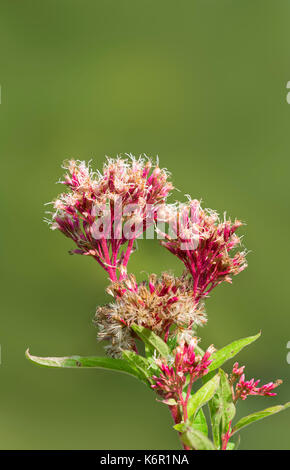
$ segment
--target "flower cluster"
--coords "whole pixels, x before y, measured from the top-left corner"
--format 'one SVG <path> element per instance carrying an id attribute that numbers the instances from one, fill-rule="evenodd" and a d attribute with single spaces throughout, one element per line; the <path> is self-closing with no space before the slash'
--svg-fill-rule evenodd
<path id="1" fill-rule="evenodd" d="M 206 316 L 202 305 L 197 305 L 194 301 L 192 294 L 193 283 L 191 279 L 184 276 L 176 277 L 164 272 L 159 279 L 155 274 L 151 274 L 148 280 L 138 284 L 134 275 L 129 275 L 124 281 L 112 283 L 107 290 L 114 298 L 115 302 L 98 308 L 96 314 L 95 321 L 99 328 L 98 339 L 111 339 L 111 345 L 107 348 L 107 352 L 116 357 L 121 355 L 123 349 L 134 349 L 133 333 L 130 326 L 134 323 L 152 330 L 166 341 L 172 335 L 178 335 L 180 340 L 185 339 L 190 340 L 194 333 L 193 327 L 200 326 L 206 323 Z"/>
<path id="2" fill-rule="evenodd" d="M 53 203 L 55 211 L 52 215 L 51 228 L 56 229 L 75 242 L 78 247 L 71 252 L 93 257 L 103 268 L 111 279 L 107 291 L 115 300 L 97 309 L 94 321 L 98 329 L 98 339 L 110 342 L 105 348 L 108 355 L 119 360 L 92 357 L 90 363 L 127 372 L 139 378 L 155 391 L 169 408 L 185 449 L 219 449 L 226 450 L 236 445 L 229 440 L 235 432 L 252 421 L 251 415 L 232 426 L 237 399 L 245 400 L 249 395 L 273 396 L 280 380 L 259 386 L 259 380 L 245 380 L 244 367 L 235 362 L 230 376 L 219 367 L 241 348 L 255 340 L 259 335 L 239 340 L 216 352 L 212 344 L 204 353 L 197 345 L 196 328 L 205 324 L 207 320 L 203 302 L 213 288 L 223 282 L 231 283 L 233 276 L 239 273 L 246 267 L 245 252 L 238 249 L 241 240 L 235 233 L 242 224 L 239 220 L 220 220 L 217 213 L 208 209 L 202 209 L 199 201 L 192 200 L 180 205 L 167 203 L 167 197 L 173 188 L 166 171 L 155 165 L 147 158 L 128 156 L 128 158 L 108 159 L 101 172 L 94 173 L 84 162 L 71 160 L 63 165 L 68 171 L 61 183 L 67 187 L 67 191 L 60 195 Z M 154 239 L 154 230 L 163 237 L 161 244 L 184 263 L 185 271 L 179 278 L 165 271 L 160 277 L 152 273 L 144 282 L 138 282 L 133 274 L 127 274 L 127 266 L 135 242 L 149 227 Z M 78 356 L 59 358 L 38 358 L 27 353 L 29 358 L 41 364 L 66 367 L 85 365 L 88 359 Z M 208 437 L 208 427 L 201 407 L 209 401 L 213 443 Z M 213 376 L 209 375 L 199 390 L 193 396 L 192 387 L 195 382 L 210 372 L 215 371 Z M 143 340 L 145 355 L 139 354 L 136 339 Z M 267 411 L 266 415 L 285 409 L 290 403 Z M 255 420 L 264 417 L 265 412 L 255 414 Z"/>
<path id="3" fill-rule="evenodd" d="M 163 359 L 157 359 L 156 362 L 161 372 L 159 376 L 154 375 L 152 378 L 155 383 L 151 387 L 157 391 L 165 400 L 173 399 L 184 407 L 185 410 L 189 398 L 192 385 L 195 381 L 208 373 L 208 368 L 212 361 L 210 358 L 215 349 L 211 345 L 207 350 L 203 356 L 194 352 L 197 344 L 197 339 L 193 338 L 188 345 L 182 340 L 179 345 L 173 353 L 173 363 L 172 365 Z M 187 376 L 189 376 L 188 387 L 185 398 L 182 392 L 187 382 Z"/>
<path id="4" fill-rule="evenodd" d="M 283 382 L 279 379 L 275 382 L 271 382 L 260 387 L 257 387 L 261 380 L 256 380 L 253 378 L 247 382 L 245 379 L 245 374 L 243 373 L 245 366 L 239 367 L 239 363 L 234 363 L 233 369 L 230 380 L 232 387 L 233 401 L 236 402 L 239 398 L 245 400 L 248 396 L 252 395 L 267 396 L 274 396 L 277 394 L 272 391 Z M 234 383 L 238 380 L 238 381 L 234 387 Z"/>
<path id="5" fill-rule="evenodd" d="M 112 283 L 107 290 L 116 301 L 97 309 L 95 320 L 99 330 L 98 339 L 110 340 L 111 344 L 107 348 L 107 354 L 117 357 L 121 355 L 123 349 L 135 349 L 135 341 L 131 326 L 134 323 L 150 329 L 167 341 L 171 334 L 178 335 L 179 340 L 189 341 L 195 333 L 194 328 L 206 322 L 205 310 L 201 301 L 213 287 L 224 280 L 230 282 L 231 276 L 241 271 L 246 265 L 243 253 L 239 252 L 231 258 L 229 253 L 241 240 L 233 233 L 241 224 L 238 220 L 233 224 L 229 221 L 220 222 L 216 213 L 208 210 L 202 210 L 198 201 L 194 200 L 182 206 L 177 216 L 177 223 L 172 225 L 175 237 L 167 235 L 162 244 L 184 262 L 187 271 L 178 278 L 164 272 L 159 280 L 153 273 L 147 282 L 137 283 L 135 277 L 127 274 L 127 266 L 135 241 L 148 227 L 148 219 L 151 226 L 162 213 L 165 221 L 170 222 L 173 205 L 166 204 L 166 199 L 173 187 L 168 180 L 168 172 L 154 165 L 149 159 L 130 157 L 126 159 L 118 158 L 109 160 L 104 164 L 102 172 L 93 172 L 90 167 L 83 162 L 71 160 L 63 165 L 68 170 L 62 182 L 69 190 L 59 196 L 53 203 L 55 210 L 50 221 L 52 229 L 57 229 L 74 241 L 78 248 L 70 252 L 91 256 L 107 271 Z"/>
<path id="6" fill-rule="evenodd" d="M 133 248 L 134 242 L 143 232 L 148 225 L 154 223 L 156 206 L 164 202 L 173 187 L 168 180 L 168 172 L 156 166 L 148 159 L 130 156 L 126 159 L 119 158 L 109 159 L 103 167 L 103 172 L 94 173 L 90 167 L 83 162 L 71 160 L 63 164 L 68 171 L 61 183 L 67 186 L 68 192 L 62 193 L 53 203 L 55 211 L 49 221 L 51 228 L 59 230 L 66 236 L 74 241 L 78 248 L 70 253 L 92 256 L 105 270 L 112 281 L 117 281 L 117 269 L 119 269 L 121 279 L 125 278 L 128 261 Z"/>
<path id="7" fill-rule="evenodd" d="M 184 204 L 179 211 L 176 219 L 176 207 L 171 205 L 173 211 L 167 211 L 167 220 L 170 224 L 171 234 L 164 234 L 165 240 L 161 241 L 161 244 L 181 260 L 192 277 L 194 282 L 193 287 L 193 295 L 197 302 L 204 297 L 216 286 L 224 281 L 232 283 L 232 276 L 242 271 L 247 265 L 245 259 L 245 252 L 238 252 L 231 256 L 230 252 L 240 244 L 240 238 L 234 233 L 243 224 L 237 220 L 233 223 L 229 220 L 225 220 L 221 222 L 216 212 L 202 209 L 198 200 L 191 200 L 188 204 Z M 172 219 L 175 219 L 175 223 L 172 223 Z"/>

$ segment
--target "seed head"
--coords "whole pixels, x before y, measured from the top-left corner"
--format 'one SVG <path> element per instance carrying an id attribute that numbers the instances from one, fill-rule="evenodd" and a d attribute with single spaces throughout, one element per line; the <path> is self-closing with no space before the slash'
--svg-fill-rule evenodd
<path id="1" fill-rule="evenodd" d="M 170 327 L 174 327 L 174 335 L 178 334 L 189 337 L 194 336 L 193 327 L 202 325 L 206 323 L 206 316 L 202 305 L 197 305 L 192 296 L 192 280 L 189 278 L 179 277 L 175 277 L 167 273 L 163 273 L 160 279 L 154 274 L 150 275 L 147 281 L 138 284 L 135 277 L 131 275 L 126 279 L 121 282 L 112 283 L 107 290 L 114 297 L 115 302 L 97 309 L 95 321 L 101 328 L 101 334 L 99 334 L 99 339 L 103 339 L 108 336 L 115 338 L 115 329 L 119 330 L 121 325 L 122 331 L 131 330 L 130 327 L 134 323 L 152 330 L 166 341 L 173 333 Z"/>

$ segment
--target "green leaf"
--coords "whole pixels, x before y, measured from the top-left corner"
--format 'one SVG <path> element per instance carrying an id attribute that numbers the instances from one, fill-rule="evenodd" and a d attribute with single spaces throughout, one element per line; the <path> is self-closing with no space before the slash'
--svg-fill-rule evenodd
<path id="1" fill-rule="evenodd" d="M 195 450 L 215 450 L 215 448 L 213 444 L 204 433 L 196 429 L 190 428 L 184 432 L 181 436 L 182 441 L 188 446 Z"/>
<path id="2" fill-rule="evenodd" d="M 290 402 L 289 402 L 284 405 L 279 405 L 271 407 L 268 408 L 258 412 L 253 413 L 245 417 L 238 421 L 238 423 L 234 426 L 233 430 L 233 434 L 239 431 L 243 428 L 254 422 L 277 413 L 286 409 L 290 406 Z"/>
<path id="3" fill-rule="evenodd" d="M 161 401 L 161 402 L 169 406 L 174 406 L 178 404 L 175 399 L 171 398 L 166 399 L 162 400 Z M 159 401 L 158 399 L 157 401 Z"/>
<path id="4" fill-rule="evenodd" d="M 153 357 L 154 350 L 153 352 L 152 350 L 146 343 L 145 345 L 145 354 L 146 358 L 150 359 L 151 358 Z"/>
<path id="5" fill-rule="evenodd" d="M 241 351 L 244 347 L 250 344 L 256 340 L 260 337 L 261 333 L 258 333 L 257 335 L 240 339 L 233 342 L 221 349 L 212 354 L 211 358 L 212 362 L 209 367 L 209 371 L 212 371 L 218 368 Z"/>
<path id="6" fill-rule="evenodd" d="M 235 443 L 233 442 L 228 442 L 226 450 L 234 450 L 235 446 Z"/>
<path id="7" fill-rule="evenodd" d="M 194 421 L 194 417 L 197 411 L 206 403 L 211 399 L 219 386 L 220 378 L 219 374 L 217 374 L 207 382 L 195 393 L 189 398 L 187 408 L 188 413 L 188 417 Z"/>
<path id="8" fill-rule="evenodd" d="M 158 336 L 150 330 L 144 327 L 134 324 L 133 323 L 132 328 L 135 332 L 146 345 L 150 348 L 151 352 L 157 351 L 162 357 L 166 357 L 170 355 L 170 350 L 166 343 Z"/>
<path id="9" fill-rule="evenodd" d="M 124 360 L 120 359 L 115 359 L 107 357 L 103 357 L 93 356 L 84 357 L 76 355 L 75 356 L 59 357 L 41 357 L 30 355 L 28 348 L 25 354 L 26 354 L 27 359 L 42 366 L 48 367 L 61 368 L 98 368 L 118 371 L 132 375 L 142 380 L 142 378 L 137 370 L 133 368 L 130 364 Z"/>
<path id="10" fill-rule="evenodd" d="M 183 422 L 174 425 L 173 428 L 179 432 L 182 432 L 186 430 L 186 424 L 182 421 Z"/>
<path id="11" fill-rule="evenodd" d="M 212 398 L 209 402 L 209 407 L 211 419 L 213 439 L 216 447 L 220 449 L 221 443 L 221 438 L 228 430 L 230 421 L 232 420 L 235 415 L 236 410 L 232 398 L 232 393 L 231 388 L 226 375 L 224 371 L 220 369 L 219 371 L 220 379 L 220 383 L 218 388 L 216 392 Z"/>
<path id="12" fill-rule="evenodd" d="M 203 411 L 202 408 L 200 408 L 197 413 L 194 419 L 191 423 L 191 425 L 194 429 L 199 431 L 203 433 L 206 436 L 208 436 L 208 428 L 206 419 Z"/>
<path id="13" fill-rule="evenodd" d="M 145 358 L 142 356 L 137 354 L 133 351 L 128 350 L 124 350 L 122 353 L 124 359 L 129 362 L 133 369 L 136 369 L 142 378 L 145 383 L 150 386 L 151 380 L 151 378 L 153 374 L 150 370 L 149 367 L 149 361 Z"/>
<path id="14" fill-rule="evenodd" d="M 173 335 L 175 336 L 169 336 L 169 337 L 166 344 L 167 344 L 171 352 L 177 347 L 178 343 L 178 335 Z"/>
<path id="15" fill-rule="evenodd" d="M 195 418 L 185 423 L 184 421 L 174 425 L 173 428 L 179 432 L 185 432 L 188 430 L 193 429 L 197 430 L 201 432 L 205 435 L 208 436 L 208 428 L 205 416 L 201 407 L 197 413 Z"/>

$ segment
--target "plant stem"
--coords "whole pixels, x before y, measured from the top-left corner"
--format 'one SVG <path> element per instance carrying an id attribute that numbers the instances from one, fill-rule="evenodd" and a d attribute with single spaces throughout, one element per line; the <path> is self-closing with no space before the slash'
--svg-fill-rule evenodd
<path id="1" fill-rule="evenodd" d="M 180 411 L 180 409 L 178 405 L 172 405 L 174 406 L 169 406 L 169 408 L 175 424 L 177 424 L 181 422 L 182 420 L 182 415 Z M 182 441 L 181 437 L 181 433 L 180 432 L 178 433 L 184 450 L 191 450 L 190 447 L 186 446 Z"/>

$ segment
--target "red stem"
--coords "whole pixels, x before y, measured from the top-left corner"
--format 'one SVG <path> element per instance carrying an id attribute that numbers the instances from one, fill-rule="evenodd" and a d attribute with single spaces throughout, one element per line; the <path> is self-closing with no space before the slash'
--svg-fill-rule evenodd
<path id="1" fill-rule="evenodd" d="M 172 405 L 174 406 L 169 406 L 169 408 L 175 424 L 177 424 L 181 422 L 182 420 L 182 416 L 179 409 L 178 405 Z M 191 450 L 190 448 L 181 441 L 183 446 L 184 450 Z M 181 438 L 181 433 L 179 433 L 179 437 Z"/>
<path id="2" fill-rule="evenodd" d="M 222 436 L 222 445 L 221 450 L 226 450 L 229 440 L 231 437 L 233 433 L 232 431 L 231 433 L 231 420 L 229 423 L 229 427 L 227 432 Z"/>
<path id="3" fill-rule="evenodd" d="M 133 239 L 133 238 L 129 240 L 122 264 L 123 267 L 126 268 L 128 263 L 133 246 L 135 239 Z M 121 274 L 119 278 L 119 281 L 123 280 L 126 276 L 126 272 L 125 271 L 122 273 Z"/>

